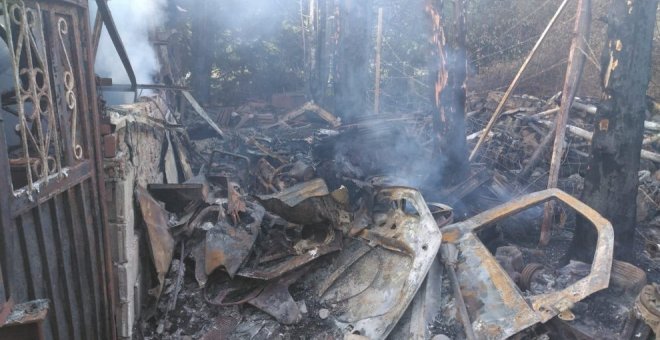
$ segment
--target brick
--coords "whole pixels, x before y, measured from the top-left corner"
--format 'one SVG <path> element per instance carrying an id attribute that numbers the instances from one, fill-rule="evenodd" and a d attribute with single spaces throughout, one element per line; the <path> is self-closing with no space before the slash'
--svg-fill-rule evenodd
<path id="1" fill-rule="evenodd" d="M 128 273 L 129 271 L 129 263 L 124 263 L 122 264 L 115 264 L 115 274 L 117 278 L 117 292 L 120 303 L 125 303 L 131 300 L 132 296 L 129 296 L 129 292 L 128 288 L 129 286 L 129 277 Z"/>
<path id="2" fill-rule="evenodd" d="M 106 180 L 106 205 L 108 208 L 108 221 L 121 224 L 130 224 L 131 228 L 134 221 L 134 210 L 133 206 L 134 196 L 134 173 L 129 166 L 124 173 L 124 177 L 123 180 L 116 180 L 110 181 Z"/>
<path id="3" fill-rule="evenodd" d="M 126 244 L 127 240 L 126 233 L 126 224 L 119 224 L 108 222 L 111 233 L 111 238 L 112 258 L 113 262 L 120 264 L 126 263 L 128 259 L 128 255 L 126 251 Z"/>
<path id="4" fill-rule="evenodd" d="M 139 291 L 139 271 L 140 267 L 139 250 L 139 239 L 136 235 L 131 234 L 124 248 L 128 254 L 128 258 L 126 263 L 119 264 L 115 263 L 115 274 L 117 285 L 118 307 L 118 316 L 117 325 L 120 337 L 129 339 L 132 335 L 132 331 L 136 316 L 136 311 L 139 311 L 138 306 L 140 302 Z"/>
<path id="5" fill-rule="evenodd" d="M 100 125 L 100 130 L 101 136 L 112 134 L 114 130 L 114 126 L 108 123 L 102 122 Z"/>
<path id="6" fill-rule="evenodd" d="M 105 158 L 115 158 L 117 153 L 117 139 L 116 134 L 108 134 L 110 135 L 105 135 L 103 138 L 103 154 Z"/>
<path id="7" fill-rule="evenodd" d="M 119 317 L 117 321 L 118 335 L 122 338 L 131 339 L 132 335 L 134 320 L 134 302 L 132 301 L 130 302 L 120 303 L 118 307 L 119 311 Z"/>

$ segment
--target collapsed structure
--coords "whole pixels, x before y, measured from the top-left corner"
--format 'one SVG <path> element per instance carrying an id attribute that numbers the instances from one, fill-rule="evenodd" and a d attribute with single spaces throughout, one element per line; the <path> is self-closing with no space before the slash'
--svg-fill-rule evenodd
<path id="1" fill-rule="evenodd" d="M 48 338 L 247 339 L 283 338 L 346 339 L 426 339 L 443 334 L 453 338 L 492 339 L 535 337 L 644 339 L 660 325 L 657 287 L 648 285 L 645 271 L 631 264 L 613 260 L 614 235 L 610 223 L 588 206 L 564 192 L 578 193 L 580 161 L 566 163 L 559 188 L 528 194 L 543 174 L 551 132 L 547 118 L 558 111 L 555 97 L 545 100 L 527 96 L 511 98 L 494 130 L 483 132 L 483 116 L 498 104 L 503 94 L 494 92 L 486 98 L 469 98 L 469 145 L 485 133 L 490 145 L 472 165 L 467 180 L 453 187 L 434 190 L 439 175 L 427 167 L 433 156 L 433 123 L 427 115 L 369 116 L 347 123 L 313 102 L 301 102 L 295 94 L 282 94 L 271 101 L 218 110 L 203 108 L 185 88 L 161 84 L 153 86 L 138 85 L 107 5 L 101 0 L 93 35 L 89 33 L 87 1 L 64 1 L 54 4 L 38 1 L 2 0 L 1 32 L 11 64 L 1 70 L 3 129 L 0 174 L 11 193 L 0 202 L 3 254 L 0 290 L 0 336 Z M 549 200 L 560 202 L 558 220 L 567 225 L 579 214 L 591 222 L 599 237 L 591 265 L 566 258 L 568 230 L 559 228 L 545 250 L 536 249 L 542 215 L 538 205 Z M 93 75 L 94 45 L 103 24 L 107 28 L 132 82 L 124 87 Z M 643 170 L 639 219 L 650 223 L 643 242 L 649 261 L 658 259 L 657 215 L 660 177 Z M 571 109 L 578 115 L 569 129 L 569 159 L 584 159 L 583 140 L 592 138 L 583 128 L 593 125 L 594 105 L 578 99 Z M 155 93 L 126 105 L 104 105 L 96 90 L 154 89 Z M 652 148 L 659 140 L 650 132 L 641 157 L 653 163 L 660 160 Z M 175 79 L 166 49 L 159 50 L 164 79 Z M 658 131 L 656 124 L 649 122 L 647 131 Z"/>

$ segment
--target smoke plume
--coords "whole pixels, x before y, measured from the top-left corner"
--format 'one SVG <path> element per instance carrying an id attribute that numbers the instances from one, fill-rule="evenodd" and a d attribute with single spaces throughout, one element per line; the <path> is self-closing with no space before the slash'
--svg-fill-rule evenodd
<path id="1" fill-rule="evenodd" d="M 113 0 L 108 2 L 117 28 L 127 52 L 138 83 L 153 83 L 153 76 L 158 72 L 160 67 L 156 53 L 149 41 L 149 32 L 163 23 L 165 19 L 166 0 Z M 129 84 L 129 79 L 119 57 L 105 28 L 104 28 L 100 41 L 95 65 L 96 73 L 103 77 L 111 77 L 115 84 Z M 93 22 L 97 11 L 95 2 L 90 2 L 90 17 Z"/>

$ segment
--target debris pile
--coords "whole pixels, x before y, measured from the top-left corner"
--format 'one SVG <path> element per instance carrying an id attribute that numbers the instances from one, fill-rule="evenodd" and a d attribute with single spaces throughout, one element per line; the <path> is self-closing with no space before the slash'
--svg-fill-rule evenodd
<path id="1" fill-rule="evenodd" d="M 191 162 L 198 175 L 181 184 L 153 184 L 136 189 L 152 255 L 157 283 L 150 292 L 155 301 L 138 330 L 146 339 L 204 338 L 250 339 L 311 337 L 315 339 L 370 338 L 429 338 L 436 333 L 456 337 L 501 339 L 518 334 L 552 335 L 581 334 L 596 338 L 609 334 L 627 336 L 646 326 L 633 311 L 635 299 L 647 281 L 643 271 L 624 262 L 611 267 L 613 242 L 611 225 L 587 206 L 560 190 L 549 190 L 511 199 L 544 186 L 544 162 L 549 162 L 549 124 L 556 98 L 546 101 L 526 96 L 513 100 L 467 180 L 456 187 L 424 193 L 410 187 L 427 188 L 432 181 L 431 120 L 422 115 L 369 117 L 346 124 L 311 102 L 298 109 L 280 113 L 269 105 L 254 103 L 239 108 L 199 114 L 221 123 L 215 127 L 189 117 Z M 538 205 L 554 198 L 591 220 L 600 235 L 593 265 L 575 262 L 563 263 L 560 256 L 569 244 L 565 229 L 557 232 L 549 250 L 519 243 L 507 224 L 517 224 L 520 229 L 537 227 Z M 579 193 L 581 166 L 586 166 L 587 144 L 570 136 L 562 188 L 572 193 Z M 423 197 L 461 206 L 460 218 L 503 202 L 507 203 L 452 225 L 455 211 L 445 204 L 426 202 Z M 471 101 L 473 122 L 478 122 L 497 100 L 496 93 L 491 100 Z M 650 169 L 640 190 L 649 190 L 657 183 L 655 169 Z M 594 122 L 586 112 L 571 123 L 585 129 Z M 600 317 L 606 303 L 611 307 L 611 320 Z M 659 209 L 647 208 L 647 221 L 653 218 Z M 484 191 L 493 199 L 483 205 Z M 656 189 L 648 194 L 657 202 Z M 478 131 L 467 138 L 475 141 Z"/>
<path id="2" fill-rule="evenodd" d="M 150 319 L 143 324 L 142 334 L 149 338 L 174 338 L 182 335 L 211 338 L 232 334 L 230 338 L 270 337 L 274 334 L 310 334 L 310 328 L 337 339 L 349 334 L 381 339 L 390 333 L 421 285 L 441 244 L 441 234 L 434 218 L 418 190 L 366 181 L 370 175 L 362 170 L 358 173 L 335 171 L 340 167 L 359 169 L 346 156 L 343 161 L 333 162 L 334 145 L 343 143 L 329 113 L 321 111 L 321 128 L 292 128 L 293 120 L 306 112 L 315 111 L 315 105 L 308 103 L 295 114 L 287 114 L 269 126 L 255 129 L 248 124 L 221 139 L 213 137 L 194 141 L 196 153 L 192 158 L 199 166 L 199 175 L 182 184 L 151 184 L 146 188 L 138 187 L 136 193 L 147 231 L 159 284 L 149 292 L 159 301 Z M 320 176 L 323 172 L 330 175 L 331 186 Z M 322 160 L 316 155 L 325 155 L 329 157 Z"/>
<path id="3" fill-rule="evenodd" d="M 485 147 L 474 161 L 496 169 L 520 187 L 517 193 L 544 188 L 546 183 L 554 138 L 554 119 L 559 110 L 560 92 L 554 96 L 546 100 L 527 95 L 513 96 L 507 101 L 500 119 L 487 137 Z M 588 162 L 589 149 L 597 108 L 593 100 L 576 98 L 571 108 L 567 130 L 567 147 L 562 164 L 559 187 L 572 194 L 579 194 L 581 190 L 580 176 L 585 173 Z M 487 121 L 503 95 L 499 92 L 491 92 L 485 98 L 470 96 L 468 103 L 470 111 L 467 115 L 469 124 L 468 142 L 474 145 L 483 132 Z M 660 155 L 656 152 L 660 138 L 660 115 L 656 114 L 656 106 L 652 101 L 649 105 L 648 119 L 645 123 L 646 132 L 642 154 L 642 169 L 655 173 L 660 162 Z"/>

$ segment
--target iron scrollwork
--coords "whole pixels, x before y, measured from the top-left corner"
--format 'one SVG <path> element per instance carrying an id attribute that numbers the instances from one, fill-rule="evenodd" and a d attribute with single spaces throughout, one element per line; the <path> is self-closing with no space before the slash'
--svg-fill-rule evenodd
<path id="1" fill-rule="evenodd" d="M 18 120 L 18 129 L 21 140 L 21 158 L 12 160 L 16 164 L 25 164 L 28 192 L 38 191 L 40 182 L 47 181 L 53 177 L 65 176 L 67 171 L 62 171 L 62 162 L 59 132 L 57 128 L 57 117 L 53 103 L 53 92 L 50 82 L 49 66 L 40 8 L 38 4 L 33 8 L 27 7 L 23 0 L 2 0 L 7 38 L 14 75 Z M 68 107 L 76 110 L 73 76 L 69 69 L 66 100 Z M 60 37 L 68 31 L 67 26 L 60 26 Z M 83 154 L 81 149 L 75 153 Z"/>
<path id="2" fill-rule="evenodd" d="M 78 160 L 82 159 L 83 155 L 83 149 L 81 145 L 77 143 L 77 126 L 78 112 L 77 97 L 75 92 L 76 88 L 75 79 L 73 73 L 73 69 L 65 41 L 65 36 L 67 36 L 69 31 L 67 21 L 63 18 L 59 18 L 57 24 L 58 30 L 58 34 L 62 49 L 62 53 L 64 57 L 65 66 L 64 77 L 65 95 L 67 106 L 71 114 L 71 140 L 74 157 Z"/>

